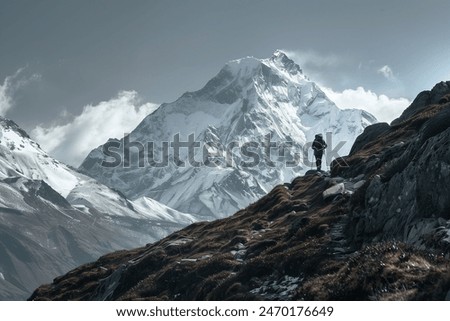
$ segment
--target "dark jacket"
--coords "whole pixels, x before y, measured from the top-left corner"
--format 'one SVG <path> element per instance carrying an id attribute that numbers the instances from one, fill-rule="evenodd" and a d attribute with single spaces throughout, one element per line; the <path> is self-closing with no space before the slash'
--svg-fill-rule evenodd
<path id="1" fill-rule="evenodd" d="M 312 145 L 312 149 L 314 150 L 314 155 L 317 156 L 321 156 L 323 155 L 323 151 L 327 148 L 327 145 L 321 136 L 317 135 L 316 135 Z"/>

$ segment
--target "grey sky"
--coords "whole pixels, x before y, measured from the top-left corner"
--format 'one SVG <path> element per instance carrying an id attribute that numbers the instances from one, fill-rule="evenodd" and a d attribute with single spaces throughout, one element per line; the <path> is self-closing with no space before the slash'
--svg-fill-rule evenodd
<path id="1" fill-rule="evenodd" d="M 450 42 L 448 35 L 450 28 L 450 0 L 414 1 L 311 0 L 305 1 L 235 1 L 189 0 L 185 1 L 97 0 L 74 1 L 52 0 L 0 0 L 0 85 L 9 76 L 11 106 L 5 114 L 30 132 L 39 124 L 47 126 L 80 114 L 84 106 L 110 100 L 123 90 L 136 90 L 144 102 L 160 103 L 173 101 L 184 92 L 201 88 L 227 61 L 249 55 L 262 58 L 269 57 L 275 49 L 283 49 L 291 53 L 311 79 L 336 91 L 355 89 L 360 86 L 379 95 L 384 94 L 392 98 L 405 97 L 412 100 L 419 91 L 430 88 L 437 82 L 450 79 Z"/>

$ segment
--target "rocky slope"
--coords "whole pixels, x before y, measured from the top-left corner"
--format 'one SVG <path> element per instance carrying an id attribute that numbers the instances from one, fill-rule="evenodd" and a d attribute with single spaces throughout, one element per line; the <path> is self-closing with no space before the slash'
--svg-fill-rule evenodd
<path id="1" fill-rule="evenodd" d="M 391 126 L 387 125 L 368 127 L 358 139 L 350 156 L 335 161 L 330 174 L 310 172 L 288 184 L 278 186 L 261 199 L 230 217 L 212 222 L 196 223 L 153 244 L 130 251 L 121 251 L 104 256 L 97 261 L 80 267 L 37 289 L 32 296 L 32 300 L 221 300 L 242 299 L 253 300 L 437 300 L 450 299 L 450 196 L 448 190 L 450 183 L 450 91 L 448 82 L 438 84 L 428 94 L 439 96 L 417 110 L 414 104 Z"/>
<path id="2" fill-rule="evenodd" d="M 114 168 L 101 166 L 102 161 L 111 159 L 106 157 L 101 146 L 91 152 L 80 167 L 81 171 L 107 185 L 121 191 L 131 199 L 147 196 L 179 211 L 195 214 L 199 220 L 209 220 L 228 216 L 243 208 L 264 195 L 277 185 L 289 181 L 308 170 L 311 165 L 304 160 L 303 146 L 314 139 L 315 133 L 331 133 L 328 143 L 331 149 L 343 142 L 339 155 L 347 155 L 352 143 L 366 126 L 376 122 L 375 118 L 365 111 L 353 109 L 341 110 L 326 96 L 319 86 L 304 75 L 300 67 L 280 51 L 276 51 L 269 59 L 260 59 L 249 57 L 231 61 L 199 91 L 185 93 L 175 102 L 161 105 L 156 111 L 145 118 L 126 138 L 130 142 L 153 143 L 153 152 L 148 149 L 138 157 L 136 146 L 127 149 L 125 139 L 115 141 L 121 146 L 112 150 L 124 161 Z M 180 141 L 187 142 L 189 135 L 193 135 L 192 146 L 194 141 L 200 143 L 192 155 L 188 155 L 186 147 L 180 150 L 180 165 L 174 163 L 175 154 L 171 144 L 178 133 Z M 166 166 L 153 165 L 147 154 L 153 155 L 155 163 L 161 163 L 165 143 L 169 153 L 169 161 Z M 249 165 L 256 157 L 246 157 L 251 153 L 257 153 L 258 159 L 253 165 Z M 201 162 L 200 166 L 192 166 L 189 159 Z M 271 135 L 272 148 L 268 147 L 267 135 Z M 270 161 L 267 156 L 266 149 L 270 150 Z M 244 145 L 249 147 L 247 153 L 243 149 Z M 131 157 L 123 157 L 129 152 Z"/>

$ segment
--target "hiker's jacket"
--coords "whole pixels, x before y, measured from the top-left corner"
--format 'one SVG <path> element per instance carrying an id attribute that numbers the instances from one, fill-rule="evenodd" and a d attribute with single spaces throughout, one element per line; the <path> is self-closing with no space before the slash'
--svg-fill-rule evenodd
<path id="1" fill-rule="evenodd" d="M 324 140 L 320 136 L 316 136 L 315 140 L 313 141 L 312 148 L 314 151 L 314 155 L 317 156 L 322 156 L 323 152 L 327 147 L 327 145 Z"/>

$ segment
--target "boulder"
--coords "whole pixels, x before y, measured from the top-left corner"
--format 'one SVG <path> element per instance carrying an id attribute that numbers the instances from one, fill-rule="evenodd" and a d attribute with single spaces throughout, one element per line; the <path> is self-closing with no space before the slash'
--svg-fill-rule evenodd
<path id="1" fill-rule="evenodd" d="M 442 81 L 434 86 L 431 91 L 424 91 L 419 94 L 415 99 L 411 105 L 404 111 L 400 117 L 391 122 L 391 126 L 395 126 L 410 118 L 423 110 L 428 106 L 432 104 L 437 104 L 441 102 L 446 103 L 442 99 L 447 97 L 450 91 L 450 81 Z"/>
<path id="2" fill-rule="evenodd" d="M 353 185 L 353 187 L 355 190 L 358 189 L 364 185 L 365 181 L 366 180 L 361 180 L 357 182 Z"/>
<path id="3" fill-rule="evenodd" d="M 388 131 L 391 127 L 386 123 L 378 123 L 366 127 L 363 132 L 363 133 L 358 136 L 355 141 L 350 151 L 349 155 L 353 155 L 355 153 L 360 150 L 369 143 L 375 140 L 384 133 Z"/>
<path id="4" fill-rule="evenodd" d="M 323 197 L 324 199 L 341 194 L 342 194 L 345 192 L 345 188 L 344 183 L 339 183 L 329 188 L 323 192 Z"/>

